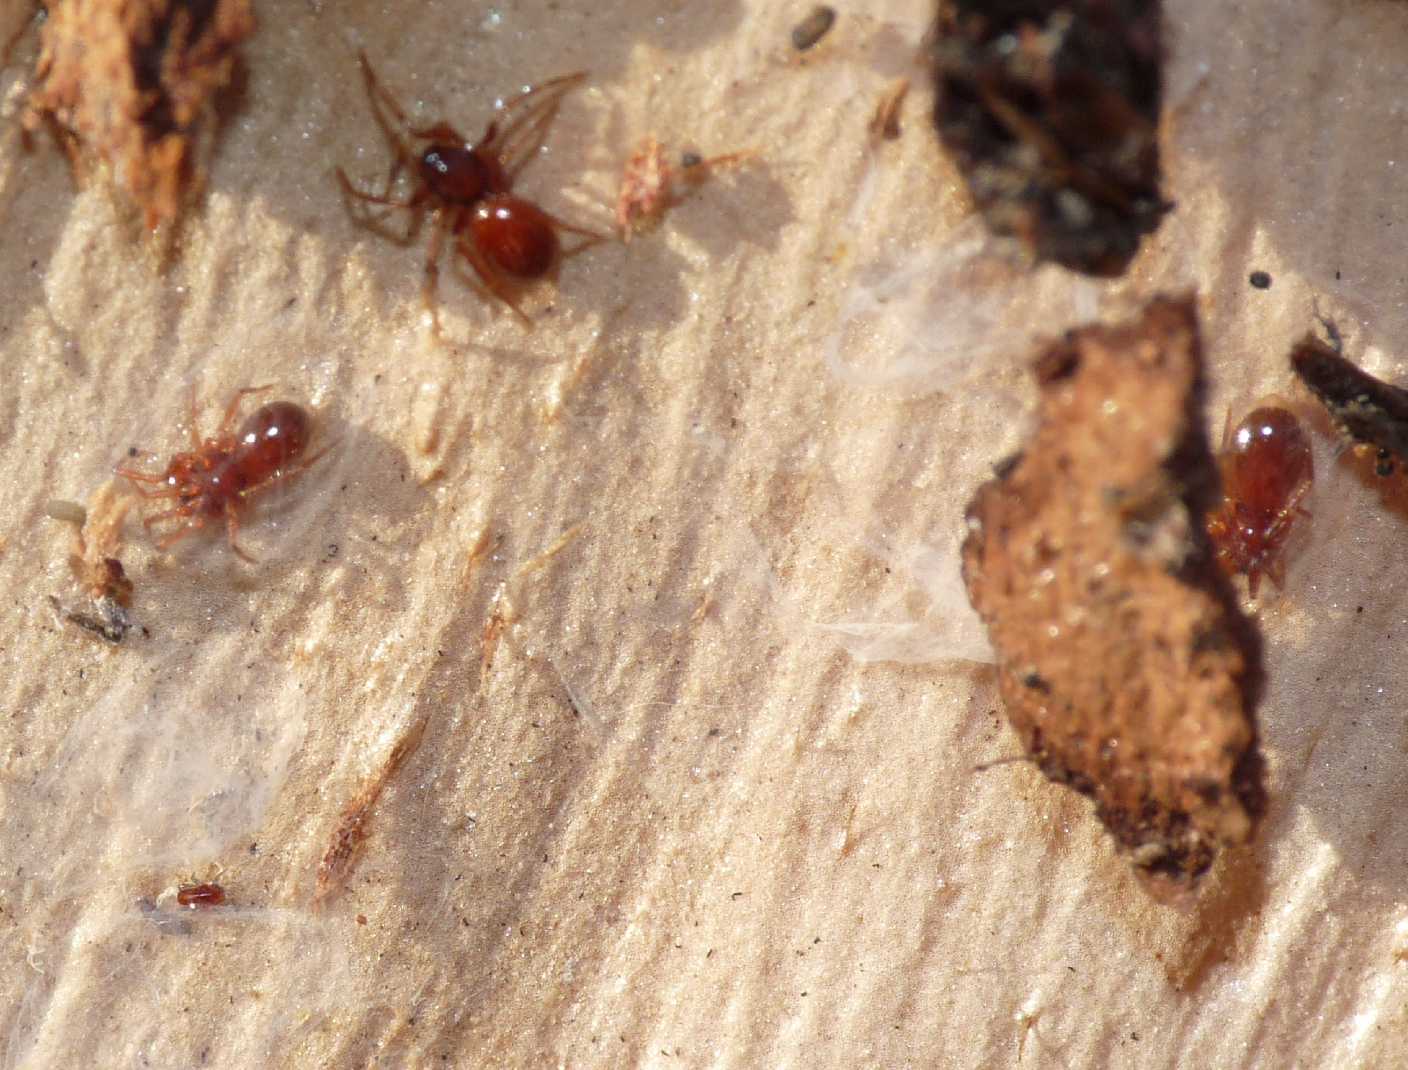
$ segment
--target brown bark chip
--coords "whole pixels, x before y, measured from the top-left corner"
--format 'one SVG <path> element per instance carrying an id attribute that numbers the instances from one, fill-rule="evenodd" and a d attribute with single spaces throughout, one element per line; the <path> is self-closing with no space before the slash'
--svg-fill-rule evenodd
<path id="1" fill-rule="evenodd" d="M 199 183 L 198 148 L 213 95 L 235 76 L 239 46 L 255 29 L 250 0 L 50 0 L 36 72 L 38 87 L 31 97 L 24 125 L 31 130 L 45 121 L 77 165 L 84 150 L 111 166 L 114 176 L 143 211 L 148 228 L 176 218 L 189 191 Z"/>
<path id="2" fill-rule="evenodd" d="M 1163 66 L 1161 0 L 940 0 L 934 50 L 937 86 L 934 120 L 942 142 L 953 156 L 992 232 L 1021 240 L 1036 259 L 1053 261 L 1073 270 L 1101 276 L 1120 275 L 1169 207 L 1161 196 L 1157 137 Z"/>
<path id="3" fill-rule="evenodd" d="M 1202 541 L 1202 508 L 1217 477 L 1196 413 L 1201 357 L 1193 303 L 1158 298 L 1135 324 L 1076 330 L 1041 354 L 1034 367 L 1041 393 L 1039 424 L 1026 449 L 978 492 L 970 505 L 962 568 L 972 603 L 985 621 L 1000 659 L 1000 686 L 1010 721 L 1046 776 L 1093 798 L 1099 815 L 1154 894 L 1166 899 L 1192 889 L 1222 846 L 1247 842 L 1264 805 L 1255 724 L 1249 711 L 1245 624 L 1233 609 Z"/>

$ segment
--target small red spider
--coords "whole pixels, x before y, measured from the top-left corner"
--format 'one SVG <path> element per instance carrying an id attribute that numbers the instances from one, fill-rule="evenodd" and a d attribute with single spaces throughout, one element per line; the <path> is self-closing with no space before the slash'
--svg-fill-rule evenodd
<path id="1" fill-rule="evenodd" d="M 1207 518 L 1206 527 L 1219 563 L 1227 574 L 1246 573 L 1251 597 L 1256 597 L 1261 575 L 1267 575 L 1278 587 L 1283 586 L 1285 570 L 1284 549 L 1296 518 L 1311 515 L 1300 505 L 1313 484 L 1313 461 L 1309 439 L 1295 415 L 1283 408 L 1267 405 L 1253 410 L 1225 437 L 1219 460 L 1223 485 L 1223 501 Z"/>
<path id="2" fill-rule="evenodd" d="M 606 236 L 568 223 L 512 192 L 513 185 L 547 132 L 564 94 L 585 79 L 583 71 L 559 77 L 529 89 L 504 105 L 500 116 L 490 121 L 480 141 L 472 143 L 444 121 L 423 129 L 412 128 L 405 112 L 379 81 L 364 52 L 359 54 L 367 94 L 376 120 L 391 147 L 393 158 L 383 193 L 375 194 L 356 189 L 340 166 L 336 172 L 350 210 L 354 200 L 385 207 L 379 214 L 353 213 L 356 221 L 399 245 L 414 242 L 427 209 L 435 218 L 425 268 L 424 301 L 439 324 L 435 297 L 441 251 L 448 236 L 456 252 L 467 261 L 484 287 L 531 327 L 531 322 L 516 300 L 518 287 L 552 275 L 563 254 L 557 231 L 579 234 L 588 239 L 570 251 L 575 254 Z M 413 176 L 414 190 L 406 201 L 393 199 L 392 191 L 404 170 Z M 396 209 L 410 212 L 405 233 L 388 230 L 381 223 Z M 418 152 L 411 143 L 426 143 Z"/>
<path id="3" fill-rule="evenodd" d="M 247 563 L 256 561 L 236 544 L 239 516 L 252 495 L 313 465 L 329 448 L 302 459 L 311 434 L 311 418 L 303 408 L 289 401 L 267 402 L 252 413 L 234 431 L 234 424 L 243 398 L 269 390 L 269 385 L 238 390 L 228 405 L 213 437 L 200 439 L 195 390 L 191 391 L 189 426 L 191 451 L 174 454 L 160 475 L 119 465 L 114 472 L 134 483 L 137 494 L 150 499 L 175 499 L 172 507 L 144 518 L 145 527 L 172 520 L 180 525 L 157 542 L 163 549 L 214 519 L 224 518 L 231 549 Z M 160 485 L 160 490 L 146 490 L 143 485 Z M 133 457 L 147 453 L 133 449 Z"/>
<path id="4" fill-rule="evenodd" d="M 224 904 L 227 895 L 221 885 L 211 882 L 182 885 L 177 891 L 177 901 L 180 906 L 192 909 L 217 907 Z"/>

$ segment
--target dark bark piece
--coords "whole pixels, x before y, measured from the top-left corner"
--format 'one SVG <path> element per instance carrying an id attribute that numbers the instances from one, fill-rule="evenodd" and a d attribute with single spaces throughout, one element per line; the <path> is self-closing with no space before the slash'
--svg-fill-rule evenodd
<path id="1" fill-rule="evenodd" d="M 1216 487 L 1215 465 L 1197 416 L 1202 357 L 1192 302 L 1158 299 L 1131 325 L 1076 330 L 1042 354 L 1034 366 L 1041 393 L 1039 424 L 1025 451 L 978 491 L 968 510 L 970 533 L 963 549 L 964 580 L 999 655 L 999 684 L 1009 718 L 1030 756 L 1048 777 L 1093 798 L 1099 816 L 1156 896 L 1170 898 L 1191 890 L 1222 847 L 1249 841 L 1264 805 L 1255 723 L 1249 711 L 1249 633 L 1206 550 L 1202 514 Z"/>
<path id="2" fill-rule="evenodd" d="M 1097 276 L 1119 276 L 1169 207 L 1160 194 L 1157 134 L 1161 94 L 1161 0 L 940 0 L 935 49 L 937 88 L 935 122 L 942 142 L 953 156 L 992 232 L 1023 241 L 1034 257 Z"/>
<path id="3" fill-rule="evenodd" d="M 1402 463 L 1408 463 L 1408 391 L 1378 379 L 1363 371 L 1313 335 L 1308 335 L 1292 349 L 1290 360 L 1292 369 L 1324 406 L 1338 429 L 1349 438 L 1390 453 Z"/>

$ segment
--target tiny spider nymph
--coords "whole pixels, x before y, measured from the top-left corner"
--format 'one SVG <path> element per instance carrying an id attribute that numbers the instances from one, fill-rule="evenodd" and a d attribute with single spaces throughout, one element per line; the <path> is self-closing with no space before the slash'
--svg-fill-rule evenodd
<path id="1" fill-rule="evenodd" d="M 1256 597 L 1261 576 L 1266 575 L 1279 587 L 1283 585 L 1285 570 L 1284 548 L 1297 518 L 1310 516 L 1301 504 L 1313 485 L 1313 461 L 1309 438 L 1296 417 L 1285 408 L 1265 405 L 1250 412 L 1225 439 L 1219 461 L 1223 484 L 1223 500 L 1207 518 L 1206 527 L 1218 560 L 1226 574 L 1245 573 L 1251 597 Z"/>
<path id="2" fill-rule="evenodd" d="M 212 438 L 200 438 L 196 400 L 192 391 L 188 429 L 191 450 L 173 455 L 161 473 L 146 472 L 123 465 L 116 466 L 115 473 L 133 482 L 138 494 L 144 498 L 173 500 L 173 506 L 144 518 L 147 529 L 168 521 L 178 525 L 157 542 L 163 549 L 214 519 L 225 522 L 230 548 L 245 561 L 255 562 L 236 542 L 240 515 L 252 496 L 308 468 L 325 453 L 327 447 L 310 456 L 305 456 L 312 432 L 311 416 L 301 406 L 289 401 L 273 401 L 260 406 L 234 428 L 243 398 L 269 390 L 270 386 L 243 388 L 232 397 Z"/>

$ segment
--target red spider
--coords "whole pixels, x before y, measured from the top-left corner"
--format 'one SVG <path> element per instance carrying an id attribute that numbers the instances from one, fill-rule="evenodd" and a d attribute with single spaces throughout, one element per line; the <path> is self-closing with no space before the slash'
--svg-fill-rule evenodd
<path id="1" fill-rule="evenodd" d="M 379 215 L 353 212 L 358 223 L 401 245 L 416 239 L 426 210 L 436 216 L 425 267 L 424 298 L 439 328 L 435 296 L 440 256 L 447 234 L 488 291 L 511 308 L 528 327 L 532 325 L 515 298 L 520 286 L 552 275 L 562 255 L 558 230 L 576 233 L 589 239 L 570 251 L 574 254 L 606 237 L 566 222 L 512 192 L 513 185 L 545 135 L 564 94 L 585 79 L 584 71 L 562 76 L 528 89 L 504 106 L 477 143 L 472 143 L 444 121 L 422 129 L 412 128 L 405 112 L 379 81 L 364 52 L 359 55 L 367 93 L 375 119 L 392 147 L 393 159 L 382 194 L 357 190 L 339 166 L 337 175 L 350 210 L 353 199 L 385 207 Z M 411 214 L 404 234 L 382 227 L 382 222 L 394 210 L 406 210 Z M 415 188 L 407 200 L 394 200 L 392 190 L 404 170 L 412 174 Z M 418 152 L 411 145 L 417 141 L 426 143 Z"/>
<path id="2" fill-rule="evenodd" d="M 1223 484 L 1223 502 L 1207 517 L 1206 528 L 1221 566 L 1227 574 L 1246 573 L 1251 597 L 1256 597 L 1261 575 L 1266 574 L 1278 587 L 1283 585 L 1285 569 L 1284 549 L 1296 518 L 1311 515 L 1300 505 L 1313 484 L 1313 461 L 1309 439 L 1296 417 L 1284 408 L 1267 406 L 1252 410 L 1229 435 L 1226 431 L 1219 461 Z"/>
<path id="3" fill-rule="evenodd" d="M 228 405 L 213 437 L 200 439 L 195 390 L 191 390 L 189 431 L 191 451 L 174 454 L 160 475 L 119 465 L 114 472 L 134 483 L 137 493 L 147 499 L 175 499 L 172 507 L 144 518 L 146 528 L 165 521 L 178 521 L 181 525 L 161 538 L 157 545 L 163 549 L 214 519 L 224 518 L 231 549 L 245 561 L 256 563 L 236 542 L 240 514 L 251 496 L 311 466 L 330 448 L 300 460 L 311 435 L 311 419 L 304 409 L 289 401 L 270 402 L 259 407 L 234 430 L 234 422 L 244 397 L 270 390 L 269 385 L 238 390 Z M 144 484 L 161 486 L 161 490 L 145 490 Z M 133 457 L 147 452 L 132 450 Z"/>
<path id="4" fill-rule="evenodd" d="M 203 908 L 207 909 L 223 905 L 227 896 L 221 885 L 211 882 L 204 883 L 183 885 L 178 889 L 177 901 L 180 906 L 192 909 Z"/>

